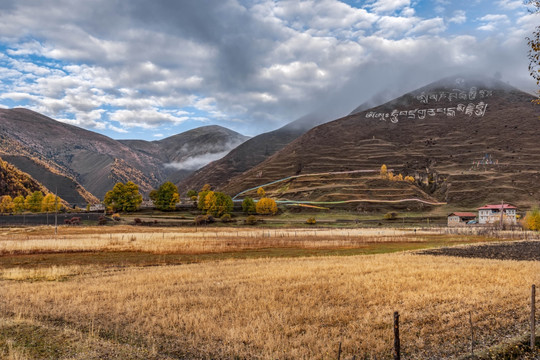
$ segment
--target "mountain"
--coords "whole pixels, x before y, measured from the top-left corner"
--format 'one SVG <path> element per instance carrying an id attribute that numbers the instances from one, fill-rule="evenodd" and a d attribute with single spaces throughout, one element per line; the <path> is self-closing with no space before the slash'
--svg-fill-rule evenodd
<path id="1" fill-rule="evenodd" d="M 221 187 L 231 178 L 244 172 L 259 164 L 313 127 L 323 123 L 332 119 L 318 113 L 313 113 L 304 116 L 276 130 L 258 135 L 244 142 L 226 155 L 218 160 L 212 162 L 198 170 L 182 181 L 178 185 L 180 189 L 185 190 L 193 189 L 198 190 L 206 183 L 210 184 L 215 187 Z"/>
<path id="2" fill-rule="evenodd" d="M 478 77 L 457 76 L 441 80 L 371 109 L 355 112 L 351 115 L 319 126 L 309 131 L 257 166 L 231 179 L 221 189 L 231 194 L 290 176 L 300 176 L 265 187 L 270 195 L 280 199 L 332 201 L 339 200 L 377 200 L 394 201 L 413 196 L 429 201 L 434 200 L 470 207 L 492 202 L 510 201 L 528 207 L 540 197 L 540 134 L 536 130 L 540 124 L 540 107 L 531 104 L 534 97 L 497 80 Z M 378 171 L 384 163 L 396 173 L 415 177 L 414 184 L 380 179 Z M 358 170 L 373 171 L 364 173 L 350 173 Z"/>
<path id="3" fill-rule="evenodd" d="M 179 188 L 186 190 L 193 189 L 197 190 L 207 183 L 217 188 L 223 187 L 228 180 L 256 166 L 314 127 L 335 119 L 337 113 L 345 114 L 337 109 L 328 109 L 328 107 L 336 107 L 336 105 L 324 103 L 318 110 L 297 119 L 278 129 L 258 135 L 246 141 L 219 160 L 212 162 L 192 174 L 178 184 Z M 380 104 L 390 99 L 391 90 L 375 95 L 353 110 L 352 114 Z"/>
<path id="4" fill-rule="evenodd" d="M 76 204 L 84 204 L 98 201 L 118 182 L 132 181 L 138 184 L 141 192 L 147 193 L 170 177 L 178 176 L 183 171 L 193 171 L 196 165 L 182 167 L 182 160 L 187 160 L 191 157 L 202 157 L 206 152 L 214 156 L 225 152 L 247 138 L 237 133 L 220 127 L 211 126 L 193 130 L 158 141 L 150 142 L 134 140 L 118 141 L 102 135 L 54 120 L 38 113 L 25 109 L 0 109 L 0 156 L 15 167 L 29 174 L 36 180 L 53 192 L 58 188 L 58 195 L 69 203 Z"/>
<path id="5" fill-rule="evenodd" d="M 226 128 L 215 125 L 196 128 L 161 140 L 151 142 L 140 140 L 120 140 L 120 142 L 135 150 L 160 159 L 163 163 L 167 172 L 166 179 L 176 183 L 192 173 L 193 171 L 198 169 L 212 161 L 220 159 L 230 151 L 246 141 L 250 138 Z"/>

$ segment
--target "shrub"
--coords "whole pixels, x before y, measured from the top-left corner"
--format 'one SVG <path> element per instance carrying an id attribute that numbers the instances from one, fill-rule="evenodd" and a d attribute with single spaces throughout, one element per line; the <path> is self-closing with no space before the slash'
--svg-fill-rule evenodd
<path id="1" fill-rule="evenodd" d="M 232 221 L 232 218 L 230 214 L 225 214 L 220 218 L 221 222 L 226 223 L 228 223 Z"/>
<path id="2" fill-rule="evenodd" d="M 102 216 L 101 215 L 98 219 L 98 225 L 106 225 L 108 221 L 106 217 Z"/>
<path id="3" fill-rule="evenodd" d="M 197 225 L 204 225 L 215 222 L 215 220 L 213 216 L 209 215 L 199 215 L 195 217 L 194 222 Z"/>
<path id="4" fill-rule="evenodd" d="M 138 225 L 142 224 L 142 220 L 139 218 L 134 218 L 134 222 L 137 226 Z"/>
<path id="5" fill-rule="evenodd" d="M 114 213 L 112 216 L 112 219 L 116 221 L 120 221 L 121 219 L 120 215 L 118 213 Z"/>
<path id="6" fill-rule="evenodd" d="M 398 214 L 394 212 L 389 212 L 385 214 L 384 217 L 385 220 L 393 220 L 397 219 L 397 216 Z"/>
<path id="7" fill-rule="evenodd" d="M 316 219 L 313 217 L 311 217 L 306 220 L 306 224 L 313 225 L 317 224 L 316 223 Z"/>
<path id="8" fill-rule="evenodd" d="M 247 217 L 244 222 L 245 222 L 246 225 L 253 225 L 257 224 L 258 220 L 254 215 L 251 215 Z"/>

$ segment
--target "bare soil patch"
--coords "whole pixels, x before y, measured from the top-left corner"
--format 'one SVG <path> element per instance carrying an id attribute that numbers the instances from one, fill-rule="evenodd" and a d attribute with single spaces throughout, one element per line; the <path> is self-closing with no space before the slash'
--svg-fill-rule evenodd
<path id="1" fill-rule="evenodd" d="M 453 256 L 469 258 L 482 258 L 504 260 L 538 261 L 540 261 L 540 241 L 516 241 L 512 242 L 506 242 L 452 247 L 448 247 L 419 251 L 420 254 L 434 255 Z"/>

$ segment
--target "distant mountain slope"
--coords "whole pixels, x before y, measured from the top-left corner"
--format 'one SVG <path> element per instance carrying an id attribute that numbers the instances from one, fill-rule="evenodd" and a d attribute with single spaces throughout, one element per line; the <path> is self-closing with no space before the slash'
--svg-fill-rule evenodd
<path id="1" fill-rule="evenodd" d="M 231 178 L 248 170 L 262 162 L 313 127 L 332 119 L 320 114 L 314 113 L 302 117 L 276 130 L 258 135 L 244 142 L 222 158 L 209 164 L 195 172 L 179 184 L 179 188 L 183 190 L 196 189 L 200 189 L 204 184 L 208 183 L 215 187 L 222 187 Z"/>
<path id="2" fill-rule="evenodd" d="M 45 188 L 30 176 L 0 158 L 0 196 L 7 195 L 11 196 L 13 198 L 20 195 L 25 196 L 25 197 L 35 191 L 41 191 L 46 192 Z"/>
<path id="3" fill-rule="evenodd" d="M 418 187 L 438 200 L 464 206 L 474 206 L 489 202 L 509 201 L 526 206 L 536 202 L 540 195 L 540 133 L 534 130 L 539 127 L 540 108 L 530 103 L 534 97 L 493 79 L 453 77 L 436 82 L 381 105 L 314 128 L 259 165 L 232 179 L 223 189 L 231 194 L 290 175 L 377 168 L 384 164 L 398 172 L 416 177 Z M 300 190 L 296 181 L 271 189 L 273 195 L 279 198 L 308 199 L 315 190 L 318 198 L 333 199 L 339 192 L 330 181 L 302 185 Z M 369 177 L 348 183 L 347 191 L 350 199 L 374 196 L 372 188 L 364 186 Z M 388 181 L 385 186 L 390 190 L 395 187 Z M 396 191 L 395 197 L 402 196 Z"/>
<path id="4" fill-rule="evenodd" d="M 192 158 L 201 162 L 206 155 L 215 157 L 221 155 L 247 138 L 235 132 L 217 126 L 203 127 L 159 141 L 151 142 L 136 140 L 117 141 L 102 135 L 67 124 L 59 122 L 32 111 L 19 109 L 0 109 L 0 154 L 18 167 L 24 168 L 29 174 L 40 181 L 52 191 L 58 186 L 59 196 L 70 202 L 81 204 L 103 198 L 106 192 L 112 188 L 117 181 L 132 181 L 139 185 L 141 192 L 147 193 L 170 177 L 178 176 L 183 171 L 188 173 L 196 169 L 198 164 L 184 163 Z"/>
<path id="5" fill-rule="evenodd" d="M 139 140 L 120 140 L 120 142 L 129 146 L 133 149 L 150 155 L 160 159 L 164 163 L 167 180 L 177 182 L 189 175 L 194 171 L 211 162 L 220 159 L 230 151 L 250 138 L 226 128 L 214 125 L 197 128 L 156 141 L 151 142 Z"/>

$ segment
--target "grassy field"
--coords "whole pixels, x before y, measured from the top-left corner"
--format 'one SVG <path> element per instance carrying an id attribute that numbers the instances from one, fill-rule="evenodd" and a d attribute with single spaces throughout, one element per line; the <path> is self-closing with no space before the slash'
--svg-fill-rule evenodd
<path id="1" fill-rule="evenodd" d="M 243 229 L 225 228 L 187 229 L 125 227 L 89 228 L 62 227 L 56 239 L 48 227 L 3 230 L 0 234 L 0 357 L 15 359 L 97 359 L 120 358 L 146 359 L 190 358 L 335 359 L 340 341 L 343 349 L 342 358 L 391 358 L 393 311 L 401 313 L 403 358 L 456 358 L 470 353 L 470 315 L 474 324 L 476 353 L 488 353 L 490 348 L 526 333 L 530 284 L 540 282 L 540 262 L 469 259 L 421 255 L 403 251 L 450 245 L 494 241 L 481 235 L 451 235 L 437 232 L 385 229 L 318 229 Z"/>

